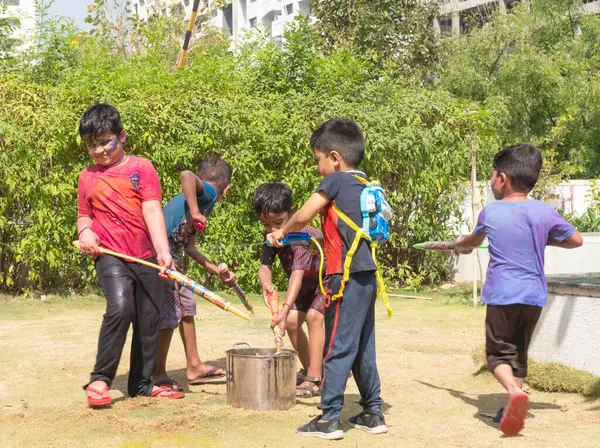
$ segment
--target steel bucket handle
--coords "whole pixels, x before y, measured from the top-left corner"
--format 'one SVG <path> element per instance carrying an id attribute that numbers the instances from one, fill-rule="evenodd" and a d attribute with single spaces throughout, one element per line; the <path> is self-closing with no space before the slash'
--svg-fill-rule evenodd
<path id="1" fill-rule="evenodd" d="M 245 342 L 237 342 L 231 345 L 233 346 L 231 348 L 233 349 L 237 346 L 241 345 L 245 345 L 249 347 L 249 348 L 253 348 L 252 347 L 249 343 Z"/>

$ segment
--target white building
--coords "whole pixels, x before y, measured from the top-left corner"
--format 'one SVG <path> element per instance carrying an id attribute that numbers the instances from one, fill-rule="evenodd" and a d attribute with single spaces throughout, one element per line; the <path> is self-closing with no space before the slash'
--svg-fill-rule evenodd
<path id="1" fill-rule="evenodd" d="M 258 26 L 263 26 L 270 31 L 272 39 L 278 43 L 282 40 L 284 24 L 292 20 L 296 13 L 300 13 L 309 16 L 311 12 L 310 0 L 232 0 L 226 8 L 213 11 L 212 18 L 208 23 L 208 25 L 227 30 L 231 36 L 236 37 L 244 30 Z M 154 14 L 170 14 L 173 8 L 180 8 L 184 13 L 187 20 L 192 12 L 193 0 L 132 0 L 132 12 L 139 15 L 140 19 L 146 20 Z M 209 0 L 201 0 L 200 9 L 205 8 Z"/>
<path id="2" fill-rule="evenodd" d="M 434 22 L 434 26 L 439 33 L 451 32 L 455 35 L 460 35 L 464 30 L 465 22 L 466 17 L 475 17 L 481 23 L 485 23 L 493 12 L 497 9 L 501 11 L 506 11 L 516 4 L 530 0 L 439 0 L 440 6 L 440 16 Z M 594 13 L 600 13 L 600 0 L 584 0 L 584 8 L 588 11 Z"/>
<path id="3" fill-rule="evenodd" d="M 4 15 L 18 19 L 19 24 L 14 33 L 14 37 L 18 39 L 20 43 L 17 49 L 23 49 L 30 45 L 34 40 L 34 36 L 36 24 L 35 15 L 35 7 L 34 0 L 0 0 L 0 5 L 6 5 L 7 9 Z"/>
<path id="4" fill-rule="evenodd" d="M 272 39 L 277 42 L 281 41 L 283 33 L 283 27 L 285 23 L 291 21 L 296 13 L 301 13 L 307 16 L 311 16 L 312 12 L 310 0 L 231 0 L 228 4 L 227 8 L 214 11 L 209 24 L 215 27 L 225 29 L 234 37 L 238 36 L 243 30 L 261 25 L 270 30 Z M 474 17 L 484 24 L 496 9 L 504 11 L 525 0 L 439 0 L 440 8 L 440 15 L 434 22 L 434 26 L 439 33 L 451 32 L 455 35 L 461 34 L 464 30 L 467 17 Z M 146 20 L 154 14 L 169 14 L 172 7 L 178 7 L 185 11 L 186 19 L 191 15 L 193 0 L 132 0 L 133 12 L 139 15 L 142 20 Z M 600 0 L 584 0 L 586 10 L 596 13 L 600 13 Z M 206 3 L 213 0 L 201 0 L 201 8 L 205 7 Z M 421 0 L 425 2 L 432 2 L 437 0 Z"/>

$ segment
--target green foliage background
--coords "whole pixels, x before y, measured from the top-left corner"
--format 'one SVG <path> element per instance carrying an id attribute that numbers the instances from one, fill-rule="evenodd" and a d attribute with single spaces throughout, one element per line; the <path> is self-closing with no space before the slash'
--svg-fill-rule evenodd
<path id="1" fill-rule="evenodd" d="M 306 21 L 300 20 L 286 31 L 286 44 L 280 48 L 259 32 L 252 33 L 231 52 L 229 39 L 219 34 L 210 34 L 196 42 L 184 70 L 173 70 L 184 25 L 172 17 L 141 23 L 134 20 L 109 27 L 100 7 L 91 17 L 94 33 L 80 37 L 70 23 L 60 19 L 46 21 L 37 50 L 3 68 L 0 80 L 0 237 L 0 289 L 84 287 L 94 280 L 93 266 L 70 246 L 75 234 L 78 173 L 91 162 L 77 134 L 78 120 L 85 109 L 94 102 L 108 102 L 119 108 L 128 135 L 127 152 L 150 159 L 160 173 L 165 201 L 180 191 L 178 172 L 193 168 L 201 158 L 216 155 L 227 159 L 234 168 L 232 187 L 224 201 L 217 206 L 199 243 L 200 249 L 216 262 L 226 261 L 236 271 L 242 287 L 256 291 L 259 247 L 229 247 L 262 240 L 262 229 L 250 206 L 254 188 L 264 181 L 283 180 L 293 188 L 297 207 L 314 191 L 319 181 L 308 143 L 311 132 L 324 121 L 337 115 L 352 118 L 364 128 L 368 152 L 363 167 L 370 177 L 379 179 L 387 190 L 395 215 L 390 243 L 382 251 L 382 262 L 388 282 L 413 285 L 446 277 L 447 265 L 443 258 L 408 249 L 408 245 L 421 240 L 448 238 L 455 230 L 470 169 L 470 149 L 474 138 L 478 146 L 482 171 L 486 171 L 497 143 L 486 112 L 474 104 L 445 92 L 412 87 L 372 61 L 342 46 L 325 54 L 318 49 L 318 35 Z M 189 274 L 212 287 L 219 287 L 194 265 Z"/>
<path id="2" fill-rule="evenodd" d="M 439 74 L 440 86 L 457 96 L 477 102 L 491 112 L 501 144 L 508 145 L 520 141 L 532 142 L 544 150 L 549 174 L 556 180 L 571 177 L 587 179 L 597 177 L 600 169 L 600 15 L 586 13 L 582 0 L 534 0 L 514 6 L 507 15 L 497 11 L 485 27 L 474 27 L 459 39 L 444 39 L 443 68 Z"/>

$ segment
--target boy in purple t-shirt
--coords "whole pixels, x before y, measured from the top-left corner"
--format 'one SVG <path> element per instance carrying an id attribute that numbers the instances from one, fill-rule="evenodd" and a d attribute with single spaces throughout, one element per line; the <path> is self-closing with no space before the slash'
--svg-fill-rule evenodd
<path id="1" fill-rule="evenodd" d="M 523 428 L 528 406 L 528 396 L 522 389 L 527 372 L 527 350 L 534 330 L 547 299 L 547 286 L 544 271 L 544 249 L 548 245 L 570 249 L 581 246 L 584 242 L 578 231 L 547 204 L 526 197 L 536 184 L 543 161 L 540 150 L 530 144 L 520 144 L 503 149 L 494 158 L 490 186 L 497 201 L 484 208 L 479 215 L 476 227 L 472 234 L 458 238 L 456 252 L 464 253 L 479 246 L 488 237 L 490 261 L 482 294 L 482 301 L 487 304 L 486 323 L 486 355 L 489 368 L 509 393 L 508 405 L 499 410 L 495 420 L 500 422 L 500 428 L 506 434 L 516 434 Z"/>

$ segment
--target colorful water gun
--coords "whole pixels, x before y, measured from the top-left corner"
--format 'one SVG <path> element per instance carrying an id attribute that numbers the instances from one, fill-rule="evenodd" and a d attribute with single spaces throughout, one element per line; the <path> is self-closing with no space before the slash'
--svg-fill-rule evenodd
<path id="1" fill-rule="evenodd" d="M 440 241 L 427 241 L 429 242 L 418 243 L 411 246 L 416 249 L 426 250 L 449 251 L 454 251 L 456 248 L 456 242 Z M 482 245 L 478 247 L 482 249 L 487 249 L 489 245 Z"/>
<path id="2" fill-rule="evenodd" d="M 286 235 L 280 242 L 281 244 L 286 245 L 300 245 L 307 246 L 313 243 L 318 250 L 320 254 L 319 282 L 319 284 L 321 291 L 324 296 L 328 296 L 324 288 L 323 279 L 324 255 L 323 250 L 317 239 L 309 234 L 308 232 L 298 232 L 291 232 Z M 266 243 L 268 246 L 272 246 L 267 240 Z"/>

